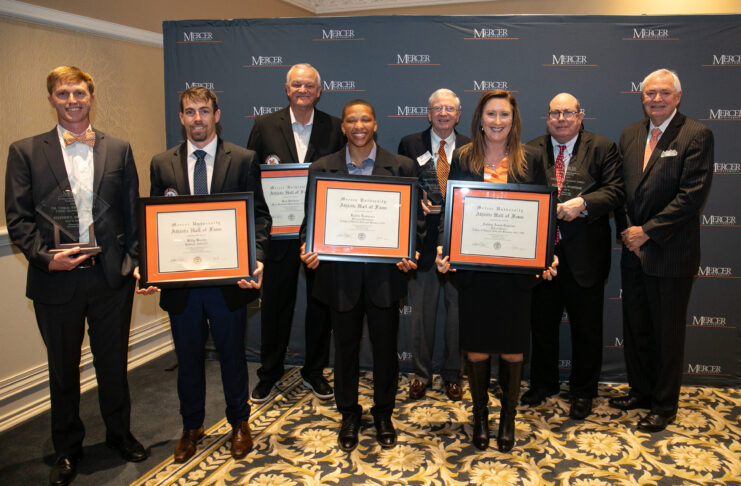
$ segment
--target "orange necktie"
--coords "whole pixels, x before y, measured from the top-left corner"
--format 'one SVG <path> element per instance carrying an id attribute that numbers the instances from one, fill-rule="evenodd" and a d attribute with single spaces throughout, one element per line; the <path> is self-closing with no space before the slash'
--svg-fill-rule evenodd
<path id="1" fill-rule="evenodd" d="M 67 131 L 63 132 L 63 137 L 66 147 L 76 142 L 80 142 L 90 146 L 90 148 L 94 146 L 96 137 L 95 132 L 89 129 L 81 135 L 76 135 L 71 132 Z"/>
<path id="2" fill-rule="evenodd" d="M 647 164 L 650 158 L 652 153 L 656 146 L 658 142 L 659 137 L 662 132 L 659 128 L 654 128 L 651 132 L 651 137 L 645 149 L 644 155 L 643 170 L 645 170 Z"/>
<path id="3" fill-rule="evenodd" d="M 446 142 L 443 140 L 441 140 L 438 152 L 438 156 L 437 167 L 436 172 L 440 190 L 443 197 L 445 197 L 446 185 L 449 172 L 449 168 L 446 153 L 444 149 Z"/>

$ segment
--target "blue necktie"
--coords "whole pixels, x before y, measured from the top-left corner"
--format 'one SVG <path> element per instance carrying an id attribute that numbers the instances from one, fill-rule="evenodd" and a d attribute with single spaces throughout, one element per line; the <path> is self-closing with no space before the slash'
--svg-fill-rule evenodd
<path id="1" fill-rule="evenodd" d="M 193 179 L 194 183 L 194 195 L 201 195 L 208 194 L 207 172 L 205 160 L 206 152 L 200 149 L 193 152 L 196 157 L 196 163 L 194 169 Z"/>

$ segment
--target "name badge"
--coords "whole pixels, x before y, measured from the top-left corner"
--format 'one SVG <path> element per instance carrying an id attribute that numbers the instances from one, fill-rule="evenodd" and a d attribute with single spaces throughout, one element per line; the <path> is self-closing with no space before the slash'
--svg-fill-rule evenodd
<path id="1" fill-rule="evenodd" d="M 420 166 L 421 166 L 425 165 L 428 161 L 432 159 L 432 156 L 429 151 L 428 151 L 423 154 L 417 157 L 417 161 Z"/>

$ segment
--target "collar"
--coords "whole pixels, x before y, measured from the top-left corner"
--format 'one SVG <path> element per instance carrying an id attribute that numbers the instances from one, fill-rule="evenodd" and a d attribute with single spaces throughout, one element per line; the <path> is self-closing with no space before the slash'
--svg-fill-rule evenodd
<path id="1" fill-rule="evenodd" d="M 377 146 L 375 141 L 369 155 L 361 162 L 365 162 L 367 160 L 371 160 L 374 164 L 376 159 L 377 153 Z M 349 147 L 350 146 L 346 145 L 345 156 L 345 161 L 347 165 L 353 164 L 349 152 Z"/>
<path id="2" fill-rule="evenodd" d="M 59 124 L 57 124 L 57 129 L 58 135 L 62 140 L 63 135 L 65 132 L 69 132 L 73 134 L 78 136 L 84 134 L 88 129 L 92 129 L 90 123 L 85 130 L 84 130 L 80 133 L 71 132 L 71 131 L 66 129 Z"/>
<path id="3" fill-rule="evenodd" d="M 219 137 L 217 135 L 213 140 L 200 150 L 204 151 L 209 155 L 211 160 L 215 160 L 216 149 L 218 144 Z M 193 152 L 199 148 L 192 144 L 189 139 L 187 142 L 188 157 L 194 157 Z"/>
<path id="4" fill-rule="evenodd" d="M 447 138 L 443 139 L 437 135 L 433 128 L 430 129 L 431 137 L 431 146 L 432 150 L 436 153 L 439 148 L 439 146 L 442 139 L 446 142 L 446 148 L 451 146 L 455 141 L 456 133 L 454 129 L 451 133 Z"/>
<path id="5" fill-rule="evenodd" d="M 648 132 L 650 137 L 651 130 L 655 128 L 659 128 L 660 129 L 662 134 L 665 132 L 668 126 L 673 119 L 677 113 L 677 109 L 675 108 L 674 112 L 660 125 L 659 126 L 655 126 L 649 119 L 649 128 Z"/>
<path id="6" fill-rule="evenodd" d="M 297 123 L 303 127 L 313 126 L 313 123 L 315 110 L 313 108 L 311 114 L 309 121 L 306 125 L 304 125 L 297 121 L 291 107 L 289 105 L 289 109 L 290 119 L 292 125 Z"/>
<path id="7" fill-rule="evenodd" d="M 557 145 L 565 145 L 566 147 L 565 151 L 565 155 L 572 154 L 574 147 L 579 136 L 579 132 L 578 134 L 565 143 L 560 143 L 555 140 L 552 136 L 550 137 L 554 153 L 554 157 L 557 157 L 558 153 L 556 149 Z"/>

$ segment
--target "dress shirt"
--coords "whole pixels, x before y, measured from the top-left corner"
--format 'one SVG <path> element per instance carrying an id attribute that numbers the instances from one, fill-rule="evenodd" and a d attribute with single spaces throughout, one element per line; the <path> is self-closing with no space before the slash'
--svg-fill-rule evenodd
<path id="1" fill-rule="evenodd" d="M 362 166 L 357 166 L 354 164 L 352 162 L 348 147 L 346 145 L 346 162 L 349 174 L 354 175 L 372 175 L 373 168 L 375 159 L 377 154 L 377 147 L 375 142 L 367 158 L 363 160 Z"/>
<path id="2" fill-rule="evenodd" d="M 215 155 L 218 142 L 218 137 L 214 137 L 214 139 L 201 149 L 206 153 L 205 160 L 207 171 L 207 187 L 210 195 L 210 190 L 215 160 Z M 193 195 L 194 181 L 194 170 L 197 159 L 193 152 L 199 149 L 188 140 L 187 145 L 188 154 L 187 161 L 187 167 L 190 190 Z"/>
<path id="3" fill-rule="evenodd" d="M 65 145 L 63 133 L 69 131 L 57 124 L 57 129 L 66 170 L 77 210 L 79 229 L 79 243 L 89 243 L 89 226 L 94 223 L 93 214 L 93 206 L 94 192 L 93 183 L 94 177 L 93 148 L 86 144 L 80 142 L 76 142 L 69 145 Z M 91 127 L 88 126 L 82 133 Z"/>
<path id="4" fill-rule="evenodd" d="M 553 148 L 554 158 L 554 162 L 557 157 L 560 150 L 559 145 L 566 145 L 563 156 L 565 172 L 567 171 L 568 167 L 578 135 L 578 134 L 570 140 L 565 143 L 560 143 L 556 141 L 552 136 L 551 141 Z"/>
<path id="5" fill-rule="evenodd" d="M 657 141 L 658 142 L 665 132 L 669 124 L 676 114 L 677 110 L 675 109 L 671 116 L 666 119 L 661 125 L 657 126 L 650 122 L 649 123 L 648 135 L 646 139 L 646 144 L 647 146 L 651 138 L 651 133 L 653 129 L 657 128 L 661 130 L 661 133 Z"/>
<path id="6" fill-rule="evenodd" d="M 448 165 L 452 159 L 453 152 L 457 146 L 455 146 L 456 134 L 454 130 L 448 137 L 443 140 L 446 142 L 444 149 L 446 154 Z M 442 140 L 435 132 L 433 128 L 430 132 L 431 134 L 431 145 L 434 164 L 434 167 L 437 168 L 437 162 L 439 157 L 438 152 L 441 140 Z"/>
<path id="7" fill-rule="evenodd" d="M 293 113 L 292 108 L 289 109 L 291 124 L 299 162 L 303 163 L 307 152 L 313 124 L 314 114 L 313 108 L 308 124 L 304 125 L 297 121 Z"/>

